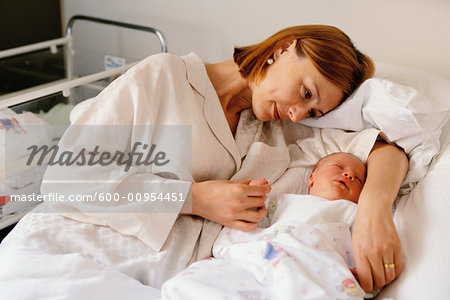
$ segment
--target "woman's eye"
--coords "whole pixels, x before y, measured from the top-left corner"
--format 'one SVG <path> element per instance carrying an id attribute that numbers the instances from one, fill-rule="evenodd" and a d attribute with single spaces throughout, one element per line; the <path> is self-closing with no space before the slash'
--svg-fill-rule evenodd
<path id="1" fill-rule="evenodd" d="M 312 97 L 311 93 L 306 87 L 305 89 L 305 98 L 308 99 Z"/>

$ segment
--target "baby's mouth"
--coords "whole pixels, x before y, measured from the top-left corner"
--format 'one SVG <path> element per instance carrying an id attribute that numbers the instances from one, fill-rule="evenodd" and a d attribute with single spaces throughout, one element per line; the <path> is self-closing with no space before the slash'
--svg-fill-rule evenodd
<path id="1" fill-rule="evenodd" d="M 346 182 L 344 181 L 346 180 L 337 180 L 337 182 L 338 182 L 344 186 L 348 191 L 349 189 Z"/>

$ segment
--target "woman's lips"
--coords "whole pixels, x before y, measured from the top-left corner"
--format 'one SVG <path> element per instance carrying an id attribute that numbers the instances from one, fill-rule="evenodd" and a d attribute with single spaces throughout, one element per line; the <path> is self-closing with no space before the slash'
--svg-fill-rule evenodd
<path id="1" fill-rule="evenodd" d="M 279 116 L 278 110 L 276 104 L 274 104 L 273 109 L 273 119 L 275 120 L 279 120 L 280 118 L 280 114 Z"/>

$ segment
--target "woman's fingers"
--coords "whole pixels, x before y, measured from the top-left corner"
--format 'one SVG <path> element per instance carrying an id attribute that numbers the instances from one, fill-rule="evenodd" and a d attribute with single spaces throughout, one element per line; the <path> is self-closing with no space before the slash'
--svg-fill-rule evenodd
<path id="1" fill-rule="evenodd" d="M 355 252 L 355 259 L 356 271 L 359 282 L 361 287 L 365 292 L 370 292 L 374 290 L 373 285 L 372 270 L 369 262 L 365 256 L 356 254 Z"/>
<path id="2" fill-rule="evenodd" d="M 372 271 L 373 281 L 373 289 L 379 288 L 384 286 L 385 284 L 385 271 L 383 261 L 381 257 L 380 256 L 376 256 L 371 258 L 370 262 Z"/>
<path id="3" fill-rule="evenodd" d="M 264 197 L 270 192 L 271 188 L 272 187 L 268 184 L 245 185 L 246 184 L 244 184 L 242 188 L 243 188 L 242 194 L 251 197 Z"/>
<path id="4" fill-rule="evenodd" d="M 386 285 L 393 281 L 396 277 L 395 264 L 393 263 L 389 264 L 384 264 L 385 274 L 385 284 L 383 285 Z"/>
<path id="5" fill-rule="evenodd" d="M 248 232 L 257 228 L 259 223 L 265 215 L 266 211 L 265 206 L 257 211 L 252 210 L 248 210 L 241 212 L 241 218 L 237 219 L 234 219 L 230 221 L 225 224 L 224 225 L 235 229 Z"/>
<path id="6" fill-rule="evenodd" d="M 401 248 L 401 244 L 399 244 L 395 252 L 394 253 L 395 272 L 395 277 L 394 279 L 398 277 L 402 271 L 403 269 L 402 252 Z"/>
<path id="7" fill-rule="evenodd" d="M 239 220 L 236 220 L 225 226 L 246 232 L 248 232 L 256 229 L 258 225 L 258 223 L 252 223 Z"/>
<path id="8" fill-rule="evenodd" d="M 393 281 L 396 277 L 396 266 L 395 262 L 394 255 L 392 252 L 391 255 L 384 254 L 383 260 L 384 264 L 383 265 L 385 276 L 385 285 L 388 284 Z"/>
<path id="9" fill-rule="evenodd" d="M 357 267 L 356 271 L 360 284 L 364 291 L 369 292 L 375 289 L 380 288 L 390 283 L 398 277 L 403 268 L 402 263 L 401 246 L 395 246 L 390 245 L 389 249 L 393 250 L 387 250 L 383 253 L 375 251 L 365 251 L 365 255 L 359 255 L 355 252 L 355 263 Z M 385 249 L 389 247 L 386 246 Z"/>
<path id="10" fill-rule="evenodd" d="M 380 207 L 377 209 L 362 205 L 360 200 L 355 220 L 352 237 L 353 248 L 355 257 L 355 264 L 361 286 L 366 292 L 371 292 L 373 289 L 380 288 L 394 280 L 400 273 L 402 269 L 402 262 L 401 243 L 392 219 L 391 211 L 389 207 Z"/>
<path id="11" fill-rule="evenodd" d="M 395 279 L 395 269 L 392 265 L 392 263 L 384 263 L 384 261 L 392 261 L 392 258 L 388 258 L 382 259 L 377 255 L 370 257 L 363 257 L 359 259 L 356 263 L 358 267 L 357 268 L 356 272 L 358 276 L 358 279 L 362 289 L 367 292 L 371 292 L 375 289 L 380 288 L 384 286 L 390 282 Z"/>
<path id="12" fill-rule="evenodd" d="M 255 210 L 265 206 L 265 196 L 263 197 L 247 197 L 243 199 L 238 200 L 237 202 L 239 202 L 237 209 L 239 211 L 247 210 L 249 209 L 253 209 Z"/>
<path id="13" fill-rule="evenodd" d="M 257 185 L 253 185 L 237 183 L 232 181 L 231 183 L 234 184 L 234 190 L 232 191 L 233 199 L 232 203 L 236 212 L 245 210 L 250 209 L 257 209 L 265 206 L 266 195 L 270 192 L 271 188 L 270 184 Z"/>
<path id="14" fill-rule="evenodd" d="M 231 183 L 237 185 L 236 188 L 234 198 L 230 203 L 230 207 L 233 221 L 229 226 L 242 231 L 249 231 L 255 229 L 260 221 L 263 219 L 266 214 L 266 209 L 265 204 L 266 194 L 272 189 L 265 179 L 261 179 L 249 183 L 240 181 L 231 181 Z"/>
<path id="15" fill-rule="evenodd" d="M 271 186 L 264 180 L 258 180 L 255 185 L 250 185 L 251 180 L 225 181 L 210 181 L 192 184 L 193 213 L 223 225 L 242 230 L 248 231 L 256 228 L 258 224 L 264 217 L 266 213 L 266 209 L 265 204 L 266 194 L 270 192 Z"/>
<path id="16" fill-rule="evenodd" d="M 241 211 L 239 214 L 238 220 L 248 222 L 254 222 L 258 223 L 263 219 L 266 214 L 266 208 L 267 207 L 263 206 L 259 208 L 254 210 L 253 209 L 249 209 Z"/>

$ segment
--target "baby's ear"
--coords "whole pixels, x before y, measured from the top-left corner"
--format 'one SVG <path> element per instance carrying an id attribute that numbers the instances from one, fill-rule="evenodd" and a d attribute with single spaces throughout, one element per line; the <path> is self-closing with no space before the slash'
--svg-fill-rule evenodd
<path id="1" fill-rule="evenodd" d="M 315 172 L 312 172 L 309 177 L 308 182 L 308 187 L 310 188 L 312 187 L 314 183 L 313 174 Z"/>

